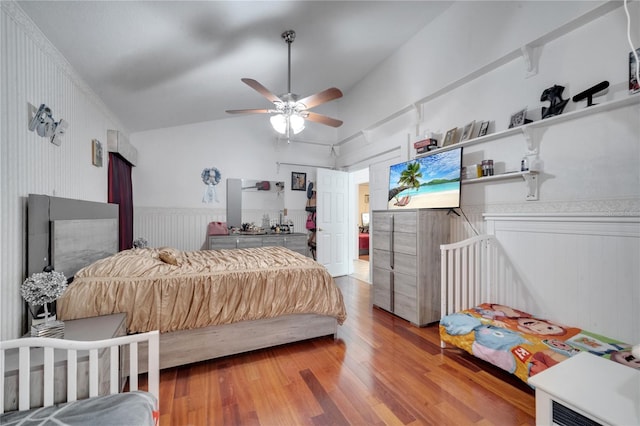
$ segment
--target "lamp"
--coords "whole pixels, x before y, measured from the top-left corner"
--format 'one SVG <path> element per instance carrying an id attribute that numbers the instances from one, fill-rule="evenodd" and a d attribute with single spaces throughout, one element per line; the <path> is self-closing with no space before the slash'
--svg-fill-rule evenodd
<path id="1" fill-rule="evenodd" d="M 280 97 L 284 100 L 275 102 L 275 110 L 269 111 L 277 114 L 270 117 L 270 121 L 272 126 L 277 133 L 290 135 L 289 134 L 291 130 L 295 134 L 300 133 L 305 127 L 305 116 L 309 114 L 302 110 L 305 106 L 297 103 L 297 96 L 288 92 Z"/>
<path id="2" fill-rule="evenodd" d="M 300 133 L 305 127 L 305 122 L 304 118 L 296 113 L 282 113 L 271 116 L 270 121 L 272 126 L 276 132 L 283 135 L 288 133 L 289 128 L 295 134 Z"/>

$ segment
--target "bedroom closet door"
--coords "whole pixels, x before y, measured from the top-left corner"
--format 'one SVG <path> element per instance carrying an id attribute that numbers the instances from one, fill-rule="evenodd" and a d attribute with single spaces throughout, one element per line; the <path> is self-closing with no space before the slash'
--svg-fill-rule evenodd
<path id="1" fill-rule="evenodd" d="M 349 271 L 348 266 L 349 259 L 348 252 L 348 173 L 325 169 L 317 169 L 316 196 L 316 227 L 317 261 L 325 266 L 333 277 L 347 275 Z"/>

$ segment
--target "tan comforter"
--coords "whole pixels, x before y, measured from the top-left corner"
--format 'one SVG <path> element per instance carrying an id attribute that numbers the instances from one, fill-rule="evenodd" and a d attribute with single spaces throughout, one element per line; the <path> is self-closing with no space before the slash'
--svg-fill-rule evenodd
<path id="1" fill-rule="evenodd" d="M 314 260 L 282 247 L 263 247 L 247 249 L 181 252 L 175 249 L 130 249 L 98 261 L 80 270 L 57 303 L 59 319 L 65 320 L 123 312 L 127 313 L 127 328 L 129 333 L 142 332 L 158 329 L 162 332 L 197 328 L 246 320 L 268 318 L 289 314 L 311 313 L 334 316 L 341 325 L 347 317 L 341 292 L 325 268 Z"/>

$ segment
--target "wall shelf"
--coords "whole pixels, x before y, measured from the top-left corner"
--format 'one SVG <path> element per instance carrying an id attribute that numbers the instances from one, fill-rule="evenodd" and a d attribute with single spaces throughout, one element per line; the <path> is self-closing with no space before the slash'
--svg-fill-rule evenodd
<path id="1" fill-rule="evenodd" d="M 518 134 L 523 134 L 527 142 L 527 146 L 530 154 L 538 153 L 533 145 L 533 141 L 530 134 L 531 129 L 546 127 L 563 122 L 599 113 L 613 110 L 637 104 L 640 104 L 640 94 L 635 94 L 624 98 L 606 102 L 552 117 L 542 120 L 535 121 L 518 127 L 508 129 L 454 144 L 433 150 L 423 154 L 416 155 L 416 158 L 423 157 L 461 147 L 470 146 L 495 140 Z"/>
<path id="2" fill-rule="evenodd" d="M 461 180 L 461 184 L 469 184 L 485 182 L 493 182 L 501 180 L 513 179 L 520 177 L 526 182 L 528 191 L 526 197 L 527 201 L 538 201 L 538 173 L 534 171 L 516 171 L 512 172 L 508 172 L 491 176 Z"/>

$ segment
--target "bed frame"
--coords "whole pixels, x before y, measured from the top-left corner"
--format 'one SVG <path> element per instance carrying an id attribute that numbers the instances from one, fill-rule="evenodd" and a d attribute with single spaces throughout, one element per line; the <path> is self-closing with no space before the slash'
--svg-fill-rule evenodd
<path id="1" fill-rule="evenodd" d="M 441 246 L 441 315 L 443 316 L 487 302 L 507 305 L 560 323 L 571 324 L 620 341 L 635 342 L 640 340 L 640 268 L 636 260 L 640 257 L 640 217 L 588 214 L 485 214 L 487 234 L 473 237 L 463 241 Z"/>
<path id="2" fill-rule="evenodd" d="M 7 385 L 7 391 L 5 395 L 5 383 L 0 388 L 0 414 L 5 412 L 5 408 L 12 409 L 16 401 L 10 399 L 18 395 L 17 410 L 24 411 L 39 406 L 48 407 L 56 403 L 78 401 L 80 386 L 77 381 L 85 377 L 78 370 L 79 358 L 87 356 L 85 351 L 89 351 L 89 397 L 100 396 L 99 383 L 106 381 L 109 385 L 108 395 L 120 393 L 120 378 L 124 374 L 129 376 L 128 387 L 130 391 L 137 391 L 139 370 L 138 346 L 143 344 L 146 348 L 144 356 L 148 378 L 148 390 L 159 402 L 159 331 L 150 332 L 96 341 L 78 341 L 50 338 L 24 338 L 0 342 L 0 369 L 4 381 Z M 19 350 L 19 359 L 17 384 L 15 378 L 5 377 L 7 352 Z M 31 364 L 31 358 L 37 358 L 36 351 L 43 352 L 44 365 L 42 369 L 34 368 Z M 66 395 L 56 395 L 56 382 L 66 380 Z M 56 361 L 53 349 L 66 350 L 66 361 Z M 109 350 L 109 356 L 105 356 L 106 365 L 101 365 L 99 354 L 103 350 Z M 56 377 L 54 372 L 66 372 L 66 377 Z M 121 364 L 121 353 L 130 355 Z M 103 377 L 98 374 L 109 370 L 108 377 Z M 63 368 L 59 369 L 60 363 L 64 364 Z M 125 365 L 124 372 L 119 368 Z"/>
<path id="3" fill-rule="evenodd" d="M 250 351 L 319 337 L 332 336 L 336 340 L 338 323 L 336 318 L 324 315 L 310 314 L 296 314 L 274 318 L 207 327 L 197 329 L 160 333 L 160 368 L 162 369 Z M 71 265 L 66 261 L 81 258 L 88 252 L 97 253 L 97 258 L 105 257 L 117 245 L 118 237 L 117 226 L 114 233 L 107 230 L 112 226 L 108 219 L 112 209 L 111 204 L 93 203 L 89 213 L 78 219 L 76 209 L 73 209 L 73 220 L 66 220 L 62 213 L 50 219 L 50 246 L 55 248 L 51 254 L 52 263 L 56 270 L 66 270 L 67 276 L 71 276 L 82 266 L 75 263 Z M 75 206 L 79 201 L 56 198 L 56 204 L 64 206 L 66 201 Z M 77 244 L 78 241 L 87 241 L 95 243 L 89 247 Z M 40 199 L 38 203 L 48 208 L 51 203 Z M 94 260 L 95 256 L 91 259 L 85 258 L 85 265 Z M 99 210 L 95 204 L 102 204 L 105 210 Z M 100 235 L 100 238 L 92 238 L 91 235 Z M 57 211 L 66 211 L 60 206 Z M 145 371 L 143 362 L 140 371 Z M 95 214 L 95 219 L 90 215 Z"/>

